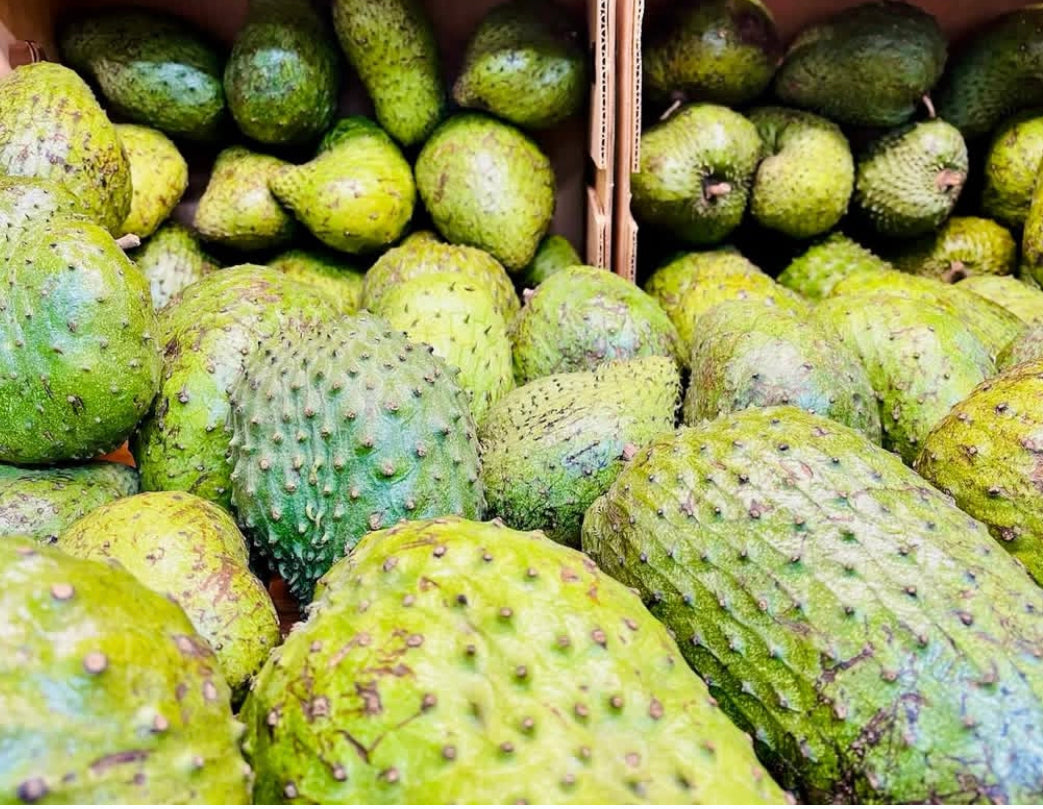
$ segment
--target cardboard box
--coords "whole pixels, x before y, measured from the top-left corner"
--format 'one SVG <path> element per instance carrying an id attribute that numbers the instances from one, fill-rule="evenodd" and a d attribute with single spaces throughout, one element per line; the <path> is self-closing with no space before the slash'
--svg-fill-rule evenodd
<path id="1" fill-rule="evenodd" d="M 615 0 L 557 0 L 586 17 L 590 41 L 591 86 L 588 117 L 568 122 L 551 131 L 537 134 L 537 139 L 552 158 L 558 182 L 558 202 L 552 232 L 565 234 L 585 256 L 588 264 L 610 267 L 614 168 L 615 74 Z M 0 0 L 0 75 L 40 54 L 51 59 L 59 58 L 53 36 L 55 22 L 65 9 L 116 5 L 132 5 L 169 10 L 197 24 L 229 46 L 245 17 L 248 0 L 11 0 Z M 437 31 L 448 81 L 456 75 L 467 39 L 484 13 L 500 0 L 424 0 Z M 175 217 L 190 221 L 194 202 L 205 187 L 209 166 L 193 166 L 192 185 Z M 367 113 L 370 107 L 357 78 L 348 76 L 342 110 Z"/>
<path id="2" fill-rule="evenodd" d="M 619 152 L 616 185 L 616 214 L 614 259 L 617 273 L 635 280 L 638 263 L 639 228 L 630 211 L 631 194 L 630 175 L 638 170 L 640 163 L 640 141 L 644 112 L 642 108 L 641 41 L 644 19 L 651 20 L 677 3 L 691 0 L 621 0 L 618 15 L 619 44 L 617 49 L 618 87 L 619 92 L 617 134 Z M 915 4 L 935 15 L 953 42 L 982 24 L 1009 10 L 1030 5 L 1030 0 L 914 0 Z M 788 42 L 806 26 L 827 17 L 841 9 L 861 4 L 865 0 L 764 0 L 774 16 L 784 42 Z M 666 110 L 649 111 L 657 116 Z"/>

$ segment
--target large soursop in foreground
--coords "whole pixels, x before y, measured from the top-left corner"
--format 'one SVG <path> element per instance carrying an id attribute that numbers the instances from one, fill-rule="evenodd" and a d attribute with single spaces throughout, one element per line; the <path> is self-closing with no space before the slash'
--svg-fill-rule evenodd
<path id="1" fill-rule="evenodd" d="M 784 795 L 759 766 L 746 739 L 716 708 L 702 682 L 685 666 L 674 641 L 630 591 L 600 573 L 589 559 L 542 536 L 454 518 L 406 524 L 370 535 L 323 579 L 310 619 L 294 631 L 261 672 L 241 715 L 248 726 L 245 749 L 258 774 L 254 797 L 257 802 L 342 803 L 783 803 Z"/>
<path id="2" fill-rule="evenodd" d="M 468 399 L 447 365 L 426 347 L 415 345 L 381 319 L 364 313 L 296 334 L 282 334 L 267 341 L 255 352 L 234 391 L 232 415 L 233 502 L 253 541 L 286 581 L 291 593 L 301 602 L 310 602 L 315 581 L 366 533 L 393 525 L 401 519 L 436 517 L 452 514 L 476 518 L 485 506 L 479 476 L 478 449 Z"/>
<path id="3" fill-rule="evenodd" d="M 633 460 L 585 518 L 583 546 L 606 572 L 639 589 L 654 614 L 674 632 L 683 653 L 733 720 L 753 734 L 758 752 L 780 780 L 810 802 L 1039 802 L 1043 795 L 1043 633 L 1039 620 L 1043 594 L 1021 567 L 974 521 L 890 454 L 850 429 L 794 408 L 753 409 L 659 439 Z"/>

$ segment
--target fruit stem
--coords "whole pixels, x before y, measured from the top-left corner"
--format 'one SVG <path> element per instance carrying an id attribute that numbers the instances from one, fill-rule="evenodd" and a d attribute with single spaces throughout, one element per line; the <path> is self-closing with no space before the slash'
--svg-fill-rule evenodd
<path id="1" fill-rule="evenodd" d="M 962 187 L 965 180 L 965 173 L 954 169 L 943 169 L 938 174 L 936 180 L 936 185 L 939 190 L 945 192 Z"/>
<path id="2" fill-rule="evenodd" d="M 732 184 L 723 181 L 711 184 L 705 187 L 704 194 L 707 199 L 711 201 L 719 197 L 725 196 L 732 191 Z"/>
<path id="3" fill-rule="evenodd" d="M 659 118 L 660 121 L 665 121 L 683 105 L 683 100 L 679 98 L 675 98 L 673 102 Z"/>
<path id="4" fill-rule="evenodd" d="M 929 118 L 933 120 L 937 118 L 936 109 L 929 94 L 924 94 L 922 97 L 922 101 L 927 110 Z"/>
<path id="5" fill-rule="evenodd" d="M 119 247 L 125 251 L 139 247 L 141 244 L 141 240 L 136 234 L 127 234 L 116 239 L 116 242 Z"/>

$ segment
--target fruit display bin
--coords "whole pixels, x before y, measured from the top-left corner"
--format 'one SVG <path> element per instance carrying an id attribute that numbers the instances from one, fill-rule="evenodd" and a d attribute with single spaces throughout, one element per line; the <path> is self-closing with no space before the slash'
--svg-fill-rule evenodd
<path id="1" fill-rule="evenodd" d="M 567 236 L 591 265 L 610 266 L 615 145 L 613 140 L 615 99 L 614 38 L 616 1 L 612 0 L 562 0 L 578 14 L 585 12 L 590 42 L 591 83 L 587 118 L 575 118 L 537 138 L 552 159 L 558 184 L 558 201 L 552 231 Z M 0 76 L 19 64 L 37 58 L 58 59 L 54 38 L 54 24 L 67 9 L 129 4 L 91 0 L 0 0 Z M 424 0 L 435 26 L 447 78 L 456 75 L 468 36 L 495 0 Z M 229 46 L 245 18 L 248 0 L 215 3 L 203 0 L 136 0 L 130 5 L 167 10 L 195 23 Z M 208 179 L 210 165 L 194 165 L 191 184 L 174 218 L 189 222 L 196 202 Z M 342 113 L 370 113 L 360 82 L 348 74 L 341 104 Z"/>
<path id="2" fill-rule="evenodd" d="M 614 261 L 618 273 L 632 280 L 636 277 L 638 269 L 638 225 L 631 212 L 631 172 L 637 171 L 640 164 L 640 142 L 643 124 L 653 122 L 666 110 L 644 110 L 642 104 L 642 65 L 641 46 L 644 23 L 671 6 L 671 0 L 619 0 L 617 60 L 618 64 L 618 114 L 616 141 L 618 146 L 614 239 Z M 1025 0 L 914 0 L 914 4 L 934 14 L 953 43 L 989 20 L 1007 11 L 1031 4 Z M 764 0 L 764 4 L 771 10 L 784 43 L 788 43 L 804 28 L 845 8 L 859 5 L 863 0 Z"/>

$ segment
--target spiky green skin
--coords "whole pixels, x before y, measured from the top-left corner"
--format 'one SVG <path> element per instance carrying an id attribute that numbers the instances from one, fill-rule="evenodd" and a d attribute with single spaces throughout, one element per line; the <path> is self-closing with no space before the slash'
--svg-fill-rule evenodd
<path id="1" fill-rule="evenodd" d="M 985 158 L 984 179 L 981 206 L 983 213 L 1012 228 L 1021 228 L 1027 218 L 1037 177 L 1043 158 L 1043 110 L 1035 109 L 1014 116 L 1001 125 L 994 135 Z"/>
<path id="2" fill-rule="evenodd" d="M 158 311 L 179 295 L 182 290 L 219 268 L 219 263 L 205 252 L 191 229 L 177 222 L 166 222 L 139 248 L 130 253 L 132 260 L 148 279 L 154 308 Z"/>
<path id="3" fill-rule="evenodd" d="M 1032 362 L 1043 360 L 1043 324 L 1029 328 L 1024 334 L 1010 342 L 999 354 L 996 361 L 997 369 L 1001 373 L 1016 365 L 1027 362 Z"/>
<path id="4" fill-rule="evenodd" d="M 342 256 L 324 251 L 297 249 L 292 249 L 281 254 L 267 263 L 269 266 L 300 282 L 314 286 L 321 290 L 342 314 L 353 314 L 360 308 L 365 275 L 343 261 Z"/>
<path id="5" fill-rule="evenodd" d="M 139 490 L 139 479 L 135 470 L 122 464 L 97 462 L 80 466 L 27 469 L 0 465 L 0 536 L 10 537 L 23 536 L 42 543 L 52 543 L 63 530 L 91 511 L 111 501 L 136 494 Z"/>
<path id="6" fill-rule="evenodd" d="M 216 666 L 214 655 L 178 606 L 150 590 L 118 567 L 77 559 L 25 541 L 0 541 L 0 611 L 5 616 L 4 643 L 7 653 L 0 658 L 0 736 L 6 741 L 0 761 L 0 796 L 6 803 L 141 804 L 184 803 L 248 804 L 253 778 L 241 755 L 238 743 L 244 727 L 231 716 L 229 689 Z"/>
<path id="7" fill-rule="evenodd" d="M 953 217 L 943 224 L 940 230 L 934 234 L 908 246 L 892 260 L 898 269 L 952 283 L 974 276 L 1008 276 L 1017 269 L 1018 246 L 1010 232 L 992 220 L 975 217 Z"/>
<path id="8" fill-rule="evenodd" d="M 99 561 L 114 560 L 151 590 L 173 599 L 184 611 L 200 636 L 213 649 L 220 669 L 234 694 L 243 690 L 281 638 L 275 607 L 263 584 L 249 570 L 246 542 L 229 513 L 202 499 L 180 491 L 141 494 L 103 505 L 61 532 L 56 548 L 72 556 Z"/>
<path id="9" fill-rule="evenodd" d="M 831 296 L 861 295 L 880 293 L 924 302 L 945 311 L 963 322 L 994 358 L 1012 340 L 1025 331 L 1025 324 L 1014 314 L 995 302 L 975 293 L 963 283 L 952 285 L 930 278 L 915 276 L 897 271 L 873 268 L 853 272 L 834 285 Z"/>
<path id="10" fill-rule="evenodd" d="M 64 185 L 52 181 L 22 177 L 9 176 L 0 178 L 0 237 L 6 249 L 9 243 L 19 238 L 21 232 L 28 227 L 44 226 L 59 217 L 66 219 L 70 218 L 90 221 L 89 217 L 81 213 L 78 201 Z"/>
<path id="11" fill-rule="evenodd" d="M 591 372 L 576 372 L 542 377 L 512 391 L 491 409 L 479 426 L 483 482 L 487 500 L 487 516 L 500 518 L 510 527 L 521 530 L 542 530 L 554 541 L 578 548 L 584 512 L 609 486 L 631 456 L 654 437 L 673 429 L 681 391 L 677 364 L 662 356 L 606 364 Z"/>
<path id="12" fill-rule="evenodd" d="M 666 120 L 646 129 L 641 136 L 641 158 L 639 171 L 632 175 L 632 209 L 639 220 L 667 231 L 678 239 L 693 245 L 710 245 L 723 241 L 741 222 L 746 209 L 755 172 L 764 148 L 756 127 L 747 118 L 724 107 L 711 104 L 694 104 L 683 107 Z"/>
<path id="13" fill-rule="evenodd" d="M 1030 280 L 1038 286 L 1043 285 L 1043 183 L 1037 182 L 1032 197 L 1022 236 L 1022 256 L 1019 268 L 1019 276 Z"/>
<path id="14" fill-rule="evenodd" d="M 583 265 L 583 259 L 566 237 L 559 235 L 546 236 L 542 241 L 532 261 L 518 277 L 518 286 L 523 289 L 534 289 L 545 280 L 554 274 L 569 267 Z"/>
<path id="15" fill-rule="evenodd" d="M 940 118 L 897 129 L 875 140 L 859 160 L 856 178 L 855 202 L 863 217 L 883 236 L 905 238 L 923 235 L 937 228 L 951 213 L 960 195 L 968 173 L 969 161 L 966 144 L 957 129 Z"/>
<path id="16" fill-rule="evenodd" d="M 1028 326 L 1043 325 L 1043 292 L 1013 277 L 975 276 L 960 282 L 959 287 L 989 300 L 1007 310 Z"/>
<path id="17" fill-rule="evenodd" d="M 247 264 L 211 274 L 184 290 L 178 302 L 163 311 L 160 320 L 164 360 L 160 389 L 153 407 L 132 440 L 132 449 L 142 477 L 144 491 L 187 491 L 229 509 L 231 505 L 231 463 L 227 458 L 230 437 L 225 428 L 230 408 L 229 396 L 246 363 L 263 339 L 312 320 L 331 319 L 337 315 L 336 309 L 321 290 L 300 283 L 273 269 Z"/>
<path id="18" fill-rule="evenodd" d="M 222 84 L 222 59 L 215 48 L 183 20 L 157 11 L 116 8 L 92 11 L 69 22 L 59 33 L 59 46 L 63 62 L 94 81 L 100 89 L 108 108 L 125 119 L 155 128 L 173 137 L 197 141 L 213 141 L 220 135 L 226 121 L 225 100 Z"/>
<path id="19" fill-rule="evenodd" d="M 843 10 L 824 22 L 805 29 L 790 46 L 775 79 L 775 93 L 783 103 L 812 110 L 844 125 L 893 127 L 904 123 L 914 116 L 923 96 L 928 93 L 942 75 L 947 59 L 946 39 L 934 17 L 910 4 L 899 2 L 871 2 Z"/>
<path id="20" fill-rule="evenodd" d="M 454 514 L 477 519 L 484 507 L 475 430 L 467 395 L 455 381 L 455 372 L 426 348 L 411 343 L 382 319 L 364 313 L 297 335 L 281 335 L 266 341 L 254 355 L 235 389 L 230 416 L 233 503 L 253 542 L 279 572 L 296 600 L 308 604 L 316 581 L 366 533 L 393 525 L 401 519 L 420 519 Z"/>
<path id="21" fill-rule="evenodd" d="M 122 232 L 146 239 L 170 216 L 188 187 L 188 164 L 170 139 L 157 130 L 133 124 L 118 124 L 116 129 L 129 163 L 132 181 L 132 197 L 130 210 L 121 228 Z"/>
<path id="22" fill-rule="evenodd" d="M 751 211 L 755 219 L 763 226 L 797 239 L 810 238 L 830 231 L 847 212 L 854 185 L 854 160 L 849 143 L 840 128 L 831 122 L 814 114 L 777 107 L 761 107 L 750 111 L 747 115 L 757 128 L 765 145 L 767 155 L 757 169 L 752 190 Z"/>
<path id="23" fill-rule="evenodd" d="M 253 152 L 244 147 L 234 146 L 223 150 L 217 157 L 206 188 L 198 203 L 193 222 L 195 229 L 204 240 L 234 249 L 248 251 L 275 248 L 292 241 L 296 230 L 294 218 L 280 204 L 269 188 L 269 183 L 285 169 L 290 168 L 289 164 L 278 158 Z"/>
<path id="24" fill-rule="evenodd" d="M 987 135 L 1008 115 L 1018 110 L 1043 103 L 1043 11 L 1035 5 L 1005 14 L 976 35 L 951 66 L 936 96 L 936 107 L 939 115 L 959 128 L 968 139 Z"/>
<path id="25" fill-rule="evenodd" d="M 639 589 L 654 614 L 674 632 L 683 653 L 736 723 L 754 734 L 756 749 L 784 786 L 794 786 L 809 803 L 1038 802 L 1043 752 L 1043 663 L 1039 658 L 1041 592 L 1015 561 L 997 546 L 985 529 L 889 454 L 850 429 L 794 408 L 753 409 L 660 439 L 638 455 L 585 517 L 583 546 L 607 573 Z"/>
<path id="26" fill-rule="evenodd" d="M 523 128 L 540 129 L 551 127 L 578 113 L 586 100 L 588 87 L 586 38 L 567 11 L 550 0 L 509 0 L 494 7 L 486 14 L 469 40 L 462 70 L 453 88 L 454 101 L 462 107 L 485 111 Z"/>
<path id="27" fill-rule="evenodd" d="M 756 300 L 733 300 L 720 303 L 698 320 L 691 360 L 691 380 L 684 403 L 684 423 L 692 425 L 752 407 L 790 405 L 827 417 L 860 432 L 877 445 L 881 442 L 880 415 L 873 386 L 859 358 L 830 332 L 804 314 L 764 306 Z"/>
<path id="28" fill-rule="evenodd" d="M 9 176 L 51 181 L 64 186 L 78 202 L 72 212 L 83 214 L 118 236 L 130 208 L 132 191 L 130 166 L 116 130 L 101 108 L 87 84 L 71 70 L 53 63 L 43 62 L 17 68 L 0 80 L 0 173 Z"/>
<path id="29" fill-rule="evenodd" d="M 408 147 L 426 140 L 445 115 L 446 96 L 434 31 L 424 9 L 418 0 L 336 0 L 333 4 L 333 23 L 341 47 L 362 81 L 374 105 L 376 117 L 382 128 L 400 143 Z"/>
<path id="30" fill-rule="evenodd" d="M 65 460 L 86 460 L 119 447 L 150 406 L 158 387 L 161 364 L 156 339 L 157 326 L 146 279 L 102 227 L 80 219 L 57 216 L 38 225 L 10 231 L 0 250 L 0 333 L 0 462 L 19 464 L 51 464 Z"/>
<path id="31" fill-rule="evenodd" d="M 299 166 L 287 166 L 270 177 L 271 190 L 281 203 L 289 208 L 311 233 L 329 247 L 349 253 L 365 253 L 391 244 L 400 238 L 412 217 L 416 199 L 416 188 L 411 167 L 396 144 L 377 126 L 363 117 L 342 119 L 325 137 L 318 153 L 311 161 Z"/>
<path id="32" fill-rule="evenodd" d="M 681 3 L 665 16 L 643 46 L 643 85 L 653 103 L 665 105 L 674 100 L 710 102 L 730 106 L 741 106 L 760 96 L 770 83 L 783 50 L 771 12 L 758 0 L 709 0 L 709 2 Z"/>
<path id="33" fill-rule="evenodd" d="M 449 242 L 485 249 L 511 272 L 521 271 L 532 260 L 551 223 L 555 208 L 556 180 L 550 160 L 528 136 L 510 125 L 478 113 L 465 113 L 453 117 L 437 129 L 421 150 L 415 168 L 417 189 L 437 228 Z"/>
<path id="34" fill-rule="evenodd" d="M 817 301 L 830 295 L 836 285 L 850 274 L 894 269 L 892 265 L 842 233 L 834 233 L 792 261 L 778 277 L 779 283 L 811 301 Z"/>
<path id="35" fill-rule="evenodd" d="M 763 301 L 764 305 L 807 313 L 807 307 L 795 294 L 780 286 L 737 251 L 730 249 L 690 253 L 680 256 L 657 270 L 646 283 L 645 290 L 657 301 L 676 327 L 683 346 L 683 359 L 687 361 L 696 335 L 695 324 L 699 317 L 720 302 L 736 299 L 752 299 Z"/>
<path id="36" fill-rule="evenodd" d="M 398 285 L 422 276 L 431 274 L 458 273 L 464 279 L 489 291 L 496 302 L 499 312 L 509 324 L 518 312 L 521 305 L 510 277 L 500 263 L 485 251 L 467 246 L 443 244 L 429 232 L 419 232 L 410 236 L 400 245 L 384 253 L 366 273 L 363 295 L 362 306 L 371 310 L 379 307 L 381 299 Z"/>
<path id="37" fill-rule="evenodd" d="M 331 125 L 336 109 L 340 82 L 337 47 L 330 32 L 308 0 L 251 0 L 246 24 L 239 32 L 224 70 L 223 83 L 229 109 L 241 132 L 254 140 L 267 144 L 286 144 L 305 143 L 316 139 Z"/>
<path id="38" fill-rule="evenodd" d="M 470 409 L 476 424 L 480 424 L 487 411 L 514 386 L 512 351 L 507 322 L 497 309 L 496 302 L 489 291 L 456 273 L 422 275 L 392 287 L 372 309 L 373 313 L 387 320 L 392 327 L 404 332 L 410 341 L 430 345 L 438 356 L 460 371 L 457 381 L 470 396 Z"/>
<path id="39" fill-rule="evenodd" d="M 842 341 L 862 361 L 879 402 L 884 446 L 900 455 L 907 463 L 912 464 L 930 430 L 977 385 L 995 373 L 995 366 L 988 350 L 960 318 L 921 299 L 905 298 L 886 293 L 834 297 L 819 304 L 814 313 L 819 323 Z"/>
<path id="40" fill-rule="evenodd" d="M 248 728 L 245 748 L 259 773 L 254 796 L 258 803 L 782 803 L 785 796 L 757 764 L 748 741 L 715 707 L 703 683 L 684 666 L 676 644 L 630 591 L 600 573 L 589 559 L 536 533 L 523 533 L 493 524 L 450 519 L 409 523 L 369 536 L 325 577 L 318 606 L 265 666 L 242 713 Z"/>
<path id="41" fill-rule="evenodd" d="M 541 284 L 511 325 L 514 373 L 519 385 L 552 374 L 591 370 L 608 361 L 663 356 L 683 364 L 683 345 L 672 322 L 653 297 L 620 276 L 596 267 L 578 266 L 562 271 Z"/>

